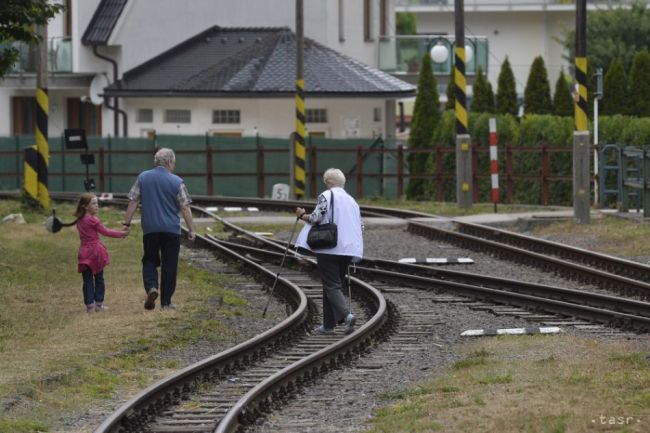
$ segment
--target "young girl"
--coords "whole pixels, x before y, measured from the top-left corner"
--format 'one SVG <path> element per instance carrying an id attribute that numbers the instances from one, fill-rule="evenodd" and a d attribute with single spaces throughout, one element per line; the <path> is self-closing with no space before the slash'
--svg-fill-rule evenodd
<path id="1" fill-rule="evenodd" d="M 76 224 L 81 243 L 78 254 L 78 272 L 82 273 L 83 281 L 83 295 L 87 313 L 98 312 L 108 308 L 104 305 L 105 285 L 103 275 L 103 268 L 109 264 L 110 260 L 106 247 L 99 241 L 99 234 L 116 238 L 122 238 L 127 236 L 130 228 L 126 227 L 121 231 L 107 229 L 96 216 L 99 208 L 97 197 L 92 193 L 83 193 L 80 197 L 74 216 L 78 219 Z"/>

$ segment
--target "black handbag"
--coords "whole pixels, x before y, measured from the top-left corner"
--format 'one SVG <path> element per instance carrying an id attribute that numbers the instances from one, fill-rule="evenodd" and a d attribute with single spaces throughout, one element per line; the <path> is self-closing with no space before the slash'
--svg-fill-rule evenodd
<path id="1" fill-rule="evenodd" d="M 331 219 L 329 223 L 313 225 L 308 233 L 307 239 L 307 243 L 311 249 L 328 249 L 337 246 L 338 230 L 337 226 L 334 222 L 334 211 L 333 207 L 334 195 L 331 190 L 331 194 L 330 209 Z"/>

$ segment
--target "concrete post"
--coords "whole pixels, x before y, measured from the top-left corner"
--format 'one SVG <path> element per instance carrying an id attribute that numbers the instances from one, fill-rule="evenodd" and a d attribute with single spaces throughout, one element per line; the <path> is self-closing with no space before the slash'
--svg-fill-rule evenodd
<path id="1" fill-rule="evenodd" d="M 590 224 L 590 182 L 589 169 L 591 160 L 590 143 L 590 136 L 589 131 L 574 131 L 573 158 L 573 200 L 574 216 L 578 224 Z"/>
<path id="2" fill-rule="evenodd" d="M 457 204 L 459 208 L 472 208 L 472 177 L 471 143 L 469 134 L 458 134 L 456 137 L 456 160 L 457 164 L 456 171 L 457 176 L 456 180 L 457 190 L 456 188 Z"/>

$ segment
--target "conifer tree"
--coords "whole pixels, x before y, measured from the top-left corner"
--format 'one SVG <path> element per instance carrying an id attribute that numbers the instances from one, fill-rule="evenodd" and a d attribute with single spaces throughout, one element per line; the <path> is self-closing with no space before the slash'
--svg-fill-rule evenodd
<path id="1" fill-rule="evenodd" d="M 439 98 L 436 79 L 433 73 L 431 56 L 428 52 L 423 58 L 419 74 L 419 79 L 408 144 L 410 149 L 431 149 L 433 145 L 433 132 L 440 119 Z M 411 153 L 408 158 L 410 176 L 432 174 L 433 168 L 431 155 L 424 153 Z M 424 179 L 410 179 L 408 185 L 406 193 L 408 199 L 422 200 L 430 198 L 433 190 L 432 182 Z"/>
<path id="2" fill-rule="evenodd" d="M 574 101 L 562 67 L 555 85 L 555 91 L 553 99 L 554 114 L 560 116 L 570 116 L 574 115 Z"/>
<path id="3" fill-rule="evenodd" d="M 494 99 L 492 92 L 491 85 L 483 73 L 482 69 L 479 65 L 476 78 L 473 85 L 473 93 L 471 107 L 471 111 L 478 113 L 494 113 Z"/>
<path id="4" fill-rule="evenodd" d="M 627 77 L 621 59 L 616 59 L 610 65 L 604 77 L 603 88 L 603 97 L 601 103 L 601 114 L 606 115 L 627 114 L 629 111 L 628 106 L 629 102 L 628 85 Z"/>
<path id="5" fill-rule="evenodd" d="M 650 116 L 650 54 L 645 49 L 635 55 L 630 73 L 630 99 L 629 97 L 630 114 L 635 116 L 644 117 Z"/>
<path id="6" fill-rule="evenodd" d="M 511 114 L 516 116 L 518 113 L 518 108 L 516 88 L 514 76 L 510 63 L 507 56 L 502 64 L 498 78 L 496 100 L 496 111 L 500 114 Z"/>
<path id="7" fill-rule="evenodd" d="M 551 99 L 550 86 L 547 72 L 543 58 L 540 55 L 533 60 L 524 92 L 524 110 L 525 114 L 550 114 L 553 110 L 553 105 Z"/>

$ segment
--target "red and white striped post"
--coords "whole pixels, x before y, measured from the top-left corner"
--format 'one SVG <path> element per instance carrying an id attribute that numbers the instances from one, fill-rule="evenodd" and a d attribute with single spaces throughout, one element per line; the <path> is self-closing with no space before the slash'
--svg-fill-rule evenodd
<path id="1" fill-rule="evenodd" d="M 490 152 L 490 162 L 492 202 L 494 203 L 494 212 L 497 213 L 497 204 L 499 201 L 500 194 L 499 187 L 498 168 L 497 145 L 496 118 L 489 118 L 489 130 Z"/>

